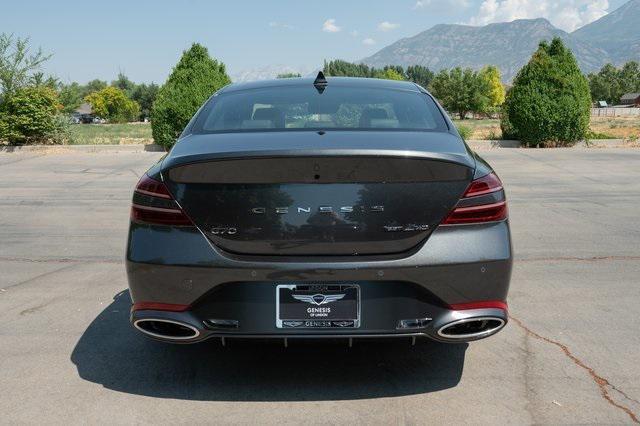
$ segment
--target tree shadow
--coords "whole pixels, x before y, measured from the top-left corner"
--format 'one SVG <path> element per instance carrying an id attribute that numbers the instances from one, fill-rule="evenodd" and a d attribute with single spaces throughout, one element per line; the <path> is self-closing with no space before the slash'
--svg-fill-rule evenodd
<path id="1" fill-rule="evenodd" d="M 193 345 L 173 345 L 152 341 L 133 329 L 128 322 L 130 299 L 128 291 L 123 291 L 115 296 L 113 301 L 87 328 L 75 346 L 70 358 L 82 378 L 116 391 L 155 397 L 207 401 L 279 401 L 344 400 L 400 396 L 433 392 L 456 386 L 462 374 L 467 343 L 450 345 L 420 339 L 413 348 L 410 339 L 389 339 L 381 341 L 355 340 L 352 348 L 348 348 L 347 340 L 290 340 L 288 349 L 284 347 L 282 340 L 227 339 L 227 347 L 222 347 L 219 338 Z"/>

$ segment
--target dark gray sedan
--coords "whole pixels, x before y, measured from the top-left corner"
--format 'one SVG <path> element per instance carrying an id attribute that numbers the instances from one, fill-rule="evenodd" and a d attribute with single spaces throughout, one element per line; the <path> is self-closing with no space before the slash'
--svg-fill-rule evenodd
<path id="1" fill-rule="evenodd" d="M 217 337 L 265 337 L 286 338 L 426 337 L 445 342 L 471 341 L 494 335 L 507 323 L 507 297 L 513 258 L 504 189 L 500 180 L 485 161 L 469 149 L 442 108 L 427 91 L 413 83 L 374 79 L 326 78 L 320 73 L 316 79 L 299 78 L 230 85 L 213 95 L 195 115 L 172 150 L 143 176 L 134 191 L 127 254 L 127 270 L 132 300 L 131 322 L 138 330 L 155 339 L 179 344 Z"/>

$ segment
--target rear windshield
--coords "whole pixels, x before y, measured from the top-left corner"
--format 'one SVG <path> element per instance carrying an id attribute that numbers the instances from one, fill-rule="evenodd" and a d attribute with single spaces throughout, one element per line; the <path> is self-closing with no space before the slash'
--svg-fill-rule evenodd
<path id="1" fill-rule="evenodd" d="M 289 131 L 319 129 L 367 130 L 406 130 L 447 131 L 447 125 L 441 113 L 432 99 L 424 93 L 413 91 L 337 86 L 333 87 L 329 84 L 321 95 L 313 86 L 284 86 L 225 93 L 213 97 L 203 110 L 194 126 L 194 133 L 238 132 L 261 131 Z"/>

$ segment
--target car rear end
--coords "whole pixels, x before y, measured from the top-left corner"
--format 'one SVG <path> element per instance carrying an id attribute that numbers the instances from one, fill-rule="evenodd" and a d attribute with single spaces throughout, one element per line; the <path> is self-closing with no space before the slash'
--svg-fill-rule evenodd
<path id="1" fill-rule="evenodd" d="M 436 102 L 419 87 L 406 83 L 331 78 L 320 88 L 305 79 L 294 81 L 227 89 L 212 98 L 192 121 L 172 151 L 142 177 L 134 193 L 127 256 L 127 269 L 133 305 L 130 319 L 135 327 L 152 338 L 177 343 L 197 342 L 212 337 L 385 337 L 422 336 L 445 342 L 469 341 L 490 336 L 507 324 L 506 298 L 511 274 L 512 256 L 506 202 L 501 182 L 488 165 L 468 149 Z"/>

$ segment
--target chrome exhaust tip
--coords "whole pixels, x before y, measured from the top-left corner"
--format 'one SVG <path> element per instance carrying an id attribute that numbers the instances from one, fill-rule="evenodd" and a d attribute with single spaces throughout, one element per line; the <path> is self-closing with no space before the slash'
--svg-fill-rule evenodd
<path id="1" fill-rule="evenodd" d="M 143 333 L 157 339 L 177 341 L 195 339 L 200 335 L 200 331 L 195 327 L 185 323 L 166 319 L 152 318 L 146 318 L 142 319 L 139 319 L 133 322 L 134 327 Z"/>
<path id="2" fill-rule="evenodd" d="M 502 318 L 490 316 L 483 316 L 481 317 L 471 317 L 457 320 L 446 324 L 437 330 L 438 336 L 447 339 L 464 341 L 481 339 L 492 335 L 498 332 L 506 325 L 506 321 Z"/>

